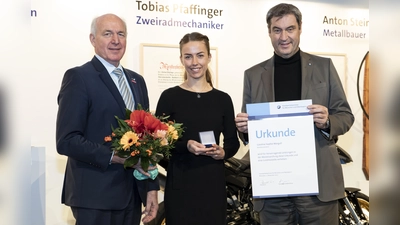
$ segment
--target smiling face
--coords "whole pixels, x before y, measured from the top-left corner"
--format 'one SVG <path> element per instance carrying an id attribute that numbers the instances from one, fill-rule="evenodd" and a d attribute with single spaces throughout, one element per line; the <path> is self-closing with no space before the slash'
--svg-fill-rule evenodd
<path id="1" fill-rule="evenodd" d="M 117 67 L 119 63 L 125 52 L 126 46 L 126 26 L 124 22 L 120 18 L 116 16 L 111 14 L 107 14 L 102 16 L 98 18 L 95 25 L 96 27 L 95 32 L 90 34 L 90 40 L 95 49 L 95 53 L 97 54 L 108 62 Z"/>
<path id="2" fill-rule="evenodd" d="M 188 78 L 198 79 L 204 76 L 206 72 L 208 67 L 208 63 L 209 63 L 211 59 L 211 55 L 208 51 L 206 45 L 203 41 L 190 41 L 187 43 L 182 45 L 181 51 L 181 55 L 180 59 L 185 68 Z"/>
<path id="3" fill-rule="evenodd" d="M 287 14 L 282 17 L 274 17 L 271 19 L 271 23 L 269 31 L 269 35 L 276 54 L 283 58 L 289 58 L 295 54 L 299 50 L 299 46 L 301 30 L 300 26 L 297 22 L 295 16 L 291 14 Z"/>

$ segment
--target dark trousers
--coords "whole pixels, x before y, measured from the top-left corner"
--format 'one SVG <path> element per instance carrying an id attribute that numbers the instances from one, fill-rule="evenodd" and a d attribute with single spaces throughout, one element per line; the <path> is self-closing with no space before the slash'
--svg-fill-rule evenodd
<path id="1" fill-rule="evenodd" d="M 315 196 L 302 196 L 298 197 L 294 197 L 276 198 L 264 199 L 264 205 L 260 212 L 261 225 L 334 225 L 338 225 L 338 201 L 322 202 Z"/>
<path id="2" fill-rule="evenodd" d="M 134 197 L 125 209 L 121 210 L 106 210 L 92 209 L 76 207 L 71 207 L 72 213 L 76 220 L 76 225 L 140 225 L 141 215 L 141 203 L 139 195 L 135 195 Z"/>

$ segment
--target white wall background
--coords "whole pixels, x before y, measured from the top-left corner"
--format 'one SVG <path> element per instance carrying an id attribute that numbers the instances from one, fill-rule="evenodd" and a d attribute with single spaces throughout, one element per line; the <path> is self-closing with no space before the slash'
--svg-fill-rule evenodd
<path id="1" fill-rule="evenodd" d="M 58 155 L 55 148 L 55 125 L 57 110 L 57 96 L 64 72 L 69 68 L 83 64 L 93 57 L 93 48 L 89 41 L 90 24 L 93 17 L 106 13 L 115 13 L 126 20 L 128 27 L 128 44 L 126 53 L 122 61 L 123 66 L 139 72 L 139 51 L 140 43 L 170 44 L 176 45 L 185 33 L 198 31 L 209 36 L 211 45 L 218 48 L 218 88 L 228 93 L 233 98 L 236 114 L 241 110 L 243 73 L 245 69 L 272 56 L 274 52 L 269 40 L 265 16 L 268 9 L 280 2 L 276 1 L 246 0 L 197 1 L 157 0 L 158 4 L 171 5 L 175 3 L 189 5 L 196 4 L 206 8 L 223 9 L 222 16 L 213 18 L 213 22 L 225 24 L 223 30 L 195 29 L 172 27 L 148 26 L 136 24 L 136 16 L 182 19 L 204 21 L 209 21 L 206 16 L 167 13 L 146 12 L 137 9 L 137 2 L 132 0 L 77 0 L 63 1 L 59 0 L 45 1 L 33 0 L 31 6 L 37 13 L 37 17 L 31 17 L 31 33 L 32 41 L 30 62 L 27 66 L 30 72 L 23 75 L 29 86 L 28 91 L 31 101 L 27 103 L 32 120 L 31 146 L 42 146 L 46 148 L 46 225 L 59 225 L 74 224 L 70 210 L 60 203 L 66 157 Z M 322 24 L 323 17 L 356 18 L 369 20 L 368 8 L 356 8 L 336 3 L 319 3 L 303 1 L 287 1 L 296 5 L 303 12 L 303 23 L 300 47 L 305 52 L 326 52 L 347 55 L 347 79 L 345 83 L 349 101 L 356 119 L 355 123 L 349 132 L 340 138 L 339 144 L 352 155 L 354 162 L 343 166 L 346 186 L 359 187 L 364 193 L 369 194 L 369 182 L 365 180 L 362 170 L 362 111 L 358 103 L 356 81 L 358 68 L 362 58 L 369 49 L 369 38 L 368 27 L 345 27 Z M 323 37 L 322 32 L 326 28 L 339 30 L 360 31 L 367 33 L 367 39 L 358 39 Z M 237 156 L 242 156 L 246 149 L 242 147 Z M 145 78 L 152 74 L 143 74 Z M 157 1 L 151 1 L 153 5 Z M 179 57 L 178 51 L 175 57 Z"/>

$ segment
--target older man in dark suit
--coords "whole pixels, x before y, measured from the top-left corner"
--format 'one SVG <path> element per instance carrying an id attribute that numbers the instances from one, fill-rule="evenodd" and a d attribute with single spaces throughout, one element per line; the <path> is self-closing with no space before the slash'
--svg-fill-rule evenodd
<path id="1" fill-rule="evenodd" d="M 354 118 L 347 100 L 340 80 L 331 60 L 302 52 L 299 47 L 302 21 L 302 15 L 298 8 L 290 4 L 282 3 L 271 8 L 267 15 L 267 21 L 270 39 L 274 48 L 274 56 L 269 59 L 254 66 L 245 71 L 242 112 L 238 114 L 235 120 L 242 139 L 247 144 L 247 127 L 248 115 L 246 111 L 246 104 L 253 103 L 308 99 L 312 99 L 313 105 L 308 106 L 309 112 L 313 114 L 315 127 L 315 141 L 317 161 L 319 196 L 305 196 L 281 198 L 255 199 L 254 204 L 254 209 L 260 212 L 261 225 L 298 225 L 329 225 L 338 224 L 338 206 L 337 199 L 344 197 L 344 184 L 342 170 L 335 144 L 338 135 L 346 133 L 354 122 Z M 302 166 L 300 161 L 298 166 Z"/>
<path id="2" fill-rule="evenodd" d="M 117 16 L 112 14 L 106 14 L 94 19 L 92 23 L 90 38 L 96 54 L 92 60 L 81 66 L 70 69 L 65 72 L 58 98 L 59 108 L 57 118 L 56 136 L 58 153 L 68 156 L 61 202 L 71 207 L 77 225 L 139 225 L 141 216 L 141 203 L 146 204 L 143 221 L 146 223 L 155 218 L 158 208 L 157 191 L 159 187 L 158 180 L 149 179 L 140 181 L 133 177 L 133 168 L 127 169 L 123 167 L 124 159 L 113 154 L 109 145 L 104 145 L 104 137 L 111 133 L 111 126 L 118 127 L 115 117 L 125 118 L 125 108 L 134 109 L 135 105 L 141 104 L 146 110 L 149 106 L 147 88 L 143 77 L 136 73 L 121 66 L 120 61 L 125 52 L 127 31 L 125 22 Z M 117 77 L 122 75 L 121 80 Z M 125 85 L 124 89 L 121 84 Z"/>

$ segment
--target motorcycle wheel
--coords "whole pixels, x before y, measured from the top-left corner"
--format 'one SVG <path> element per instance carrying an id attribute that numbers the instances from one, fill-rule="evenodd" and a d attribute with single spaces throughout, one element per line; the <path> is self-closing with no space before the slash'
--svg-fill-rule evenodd
<path id="1" fill-rule="evenodd" d="M 360 192 L 357 192 L 356 195 L 356 197 L 359 203 L 363 213 L 368 221 L 369 221 L 369 197 L 366 195 Z"/>
<path id="2" fill-rule="evenodd" d="M 145 225 L 166 225 L 165 212 L 164 202 L 161 202 L 159 205 L 158 212 L 157 210 L 157 215 L 155 219 Z"/>
<path id="3" fill-rule="evenodd" d="M 369 223 L 369 197 L 366 195 L 360 192 L 356 192 L 354 197 L 356 198 L 359 206 L 360 206 L 362 213 L 365 217 L 365 219 L 361 219 L 361 214 L 357 213 L 361 223 L 361 224 L 366 225 L 370 224 Z M 356 222 L 350 214 L 350 213 L 345 204 L 343 200 L 339 200 L 339 224 L 342 225 L 354 225 L 358 224 Z M 353 204 L 349 198 L 351 204 L 354 205 L 354 202 Z"/>

